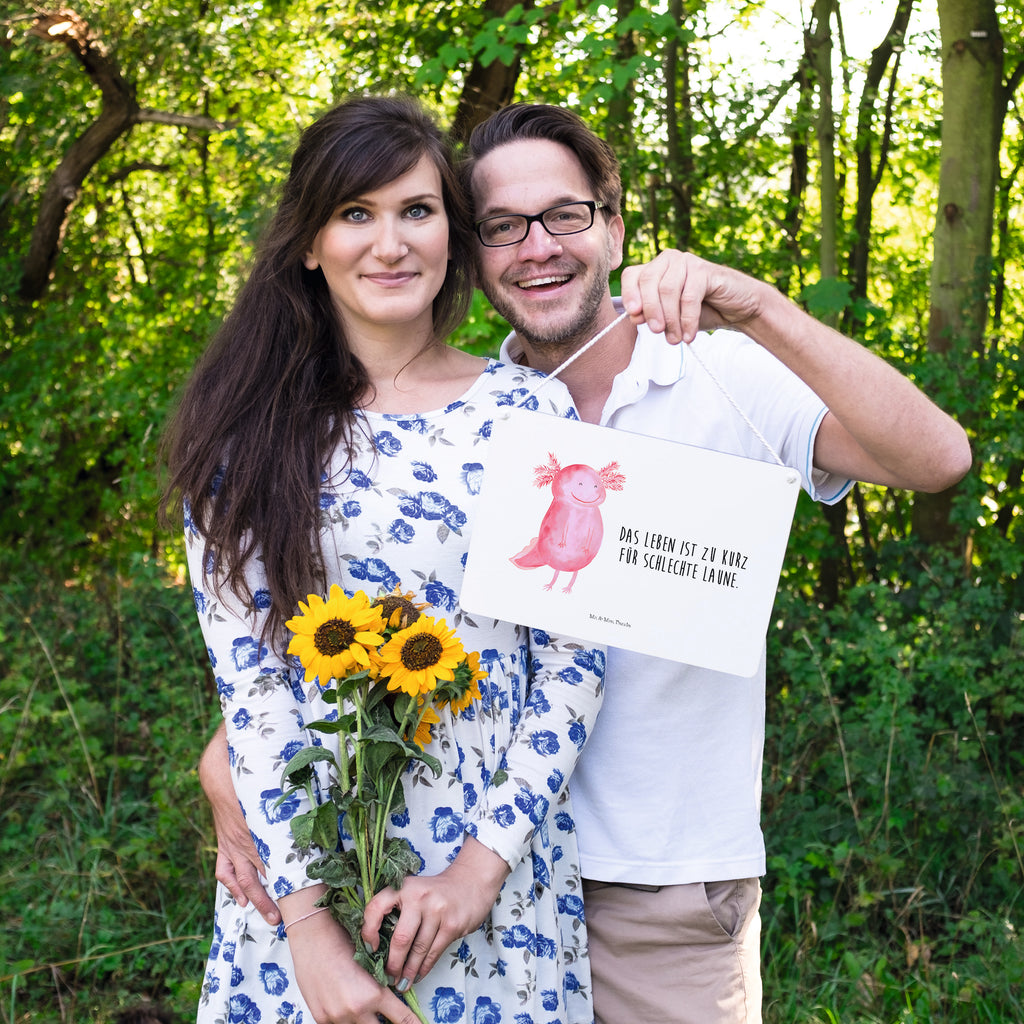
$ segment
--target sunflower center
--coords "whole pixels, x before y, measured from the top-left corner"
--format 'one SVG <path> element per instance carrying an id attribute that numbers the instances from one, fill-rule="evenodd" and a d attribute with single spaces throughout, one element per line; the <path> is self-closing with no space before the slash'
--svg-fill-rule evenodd
<path id="1" fill-rule="evenodd" d="M 383 619 L 388 622 L 395 611 L 401 611 L 400 628 L 406 628 L 414 623 L 421 613 L 412 601 L 400 596 L 390 594 L 382 597 L 375 601 L 373 605 L 381 608 Z"/>
<path id="2" fill-rule="evenodd" d="M 444 652 L 444 646 L 438 638 L 428 633 L 420 633 L 408 639 L 403 645 L 401 651 L 401 663 L 409 671 L 426 669 L 438 664 Z"/>
<path id="3" fill-rule="evenodd" d="M 341 653 L 355 642 L 356 629 L 348 621 L 341 619 L 331 619 L 321 624 L 315 631 L 313 639 L 315 647 L 320 654 L 326 656 L 333 656 Z"/>

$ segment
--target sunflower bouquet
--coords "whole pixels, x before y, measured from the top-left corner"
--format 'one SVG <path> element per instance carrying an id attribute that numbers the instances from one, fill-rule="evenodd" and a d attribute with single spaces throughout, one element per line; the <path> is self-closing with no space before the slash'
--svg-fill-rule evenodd
<path id="1" fill-rule="evenodd" d="M 478 653 L 468 653 L 445 621 L 422 613 L 428 608 L 397 588 L 372 600 L 362 590 L 349 597 L 334 584 L 327 600 L 312 594 L 286 625 L 294 634 L 287 651 L 300 659 L 307 682 L 317 681 L 324 701 L 338 706 L 337 718 L 310 723 L 307 727 L 325 734 L 341 734 L 337 754 L 322 745 L 304 747 L 284 766 L 282 800 L 299 791 L 308 795 L 311 809 L 290 819 L 293 837 L 302 848 L 319 847 L 326 852 L 307 867 L 307 874 L 328 887 L 316 905 L 326 907 L 353 938 L 357 961 L 382 984 L 387 983 L 384 967 L 397 914 L 394 910 L 384 921 L 377 951 L 370 950 L 360 938 L 364 909 L 372 896 L 385 887 L 399 888 L 407 875 L 419 869 L 419 859 L 405 839 L 386 835 L 388 819 L 405 808 L 401 777 L 413 760 L 425 763 L 438 776 L 442 765 L 429 751 L 433 724 L 440 721 L 439 711 L 447 705 L 456 716 L 481 697 L 478 682 L 487 675 L 480 670 Z M 314 790 L 313 765 L 328 761 L 332 779 L 328 801 L 318 804 Z M 351 849 L 340 849 L 339 834 L 351 836 Z M 404 997 L 421 1017 L 410 990 Z"/>

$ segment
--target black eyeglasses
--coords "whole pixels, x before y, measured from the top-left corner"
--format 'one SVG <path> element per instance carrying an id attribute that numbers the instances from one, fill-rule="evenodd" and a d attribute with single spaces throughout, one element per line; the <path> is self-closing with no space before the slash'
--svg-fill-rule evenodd
<path id="1" fill-rule="evenodd" d="M 533 215 L 512 214 L 489 217 L 475 222 L 474 226 L 481 243 L 488 247 L 498 247 L 516 244 L 527 238 L 532 223 L 539 222 L 551 236 L 576 234 L 587 230 L 593 225 L 596 210 L 607 207 L 604 202 L 587 200 L 560 204 Z"/>

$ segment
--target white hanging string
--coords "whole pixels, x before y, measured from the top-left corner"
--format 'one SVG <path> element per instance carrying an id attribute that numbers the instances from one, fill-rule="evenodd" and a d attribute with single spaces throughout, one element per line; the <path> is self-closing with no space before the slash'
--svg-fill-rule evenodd
<path id="1" fill-rule="evenodd" d="M 718 377 L 714 374 L 697 353 L 693 345 L 689 345 L 687 351 L 702 368 L 758 440 L 771 455 L 778 465 L 785 466 L 784 461 L 735 400 Z M 520 403 L 521 407 L 551 380 L 555 378 L 571 364 L 628 317 L 629 313 L 623 312 L 555 369 L 542 378 L 538 382 Z"/>

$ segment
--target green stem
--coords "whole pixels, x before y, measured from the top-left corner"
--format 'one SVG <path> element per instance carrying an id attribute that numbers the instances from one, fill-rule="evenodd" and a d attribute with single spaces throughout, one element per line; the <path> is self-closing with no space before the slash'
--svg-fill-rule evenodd
<path id="1" fill-rule="evenodd" d="M 406 1003 L 415 1014 L 419 1020 L 425 1024 L 431 1024 L 423 1012 L 413 989 L 411 987 L 402 997 Z"/>
<path id="2" fill-rule="evenodd" d="M 354 828 L 352 829 L 353 841 L 357 849 L 359 867 L 364 896 L 364 906 L 374 894 L 367 853 L 370 840 L 366 811 L 362 804 L 362 795 L 358 791 L 350 815 L 359 819 L 353 821 Z M 362 741 L 364 718 L 362 699 L 356 699 L 356 735 L 354 747 L 355 767 L 356 786 L 364 776 Z M 359 807 L 359 814 L 353 815 L 356 807 Z"/>

